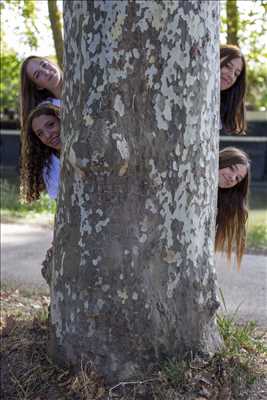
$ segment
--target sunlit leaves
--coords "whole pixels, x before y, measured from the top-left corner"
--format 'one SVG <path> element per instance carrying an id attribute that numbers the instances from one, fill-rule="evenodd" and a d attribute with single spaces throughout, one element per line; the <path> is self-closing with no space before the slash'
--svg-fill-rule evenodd
<path id="1" fill-rule="evenodd" d="M 38 34 L 39 32 L 36 23 L 36 0 L 6 0 L 1 3 L 1 8 L 8 7 L 16 11 L 18 16 L 22 17 L 24 26 L 24 37 L 25 43 L 27 43 L 32 50 L 36 50 L 38 47 Z M 19 26 L 16 26 L 16 22 L 14 22 L 14 29 L 17 30 Z"/>

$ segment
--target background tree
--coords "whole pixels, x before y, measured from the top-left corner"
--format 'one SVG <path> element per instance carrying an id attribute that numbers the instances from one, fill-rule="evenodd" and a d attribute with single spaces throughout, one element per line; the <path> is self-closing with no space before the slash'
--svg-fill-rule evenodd
<path id="1" fill-rule="evenodd" d="M 238 46 L 238 41 L 239 21 L 239 15 L 237 5 L 237 0 L 227 0 L 226 3 L 226 8 L 227 28 L 227 42 L 228 44 L 232 44 Z"/>
<path id="2" fill-rule="evenodd" d="M 38 24 L 37 25 L 38 11 L 37 6 L 46 5 L 46 1 L 38 2 L 35 0 L 6 0 L 0 3 L 0 9 L 2 12 L 7 8 L 16 12 L 18 17 L 22 17 L 23 23 L 23 43 L 28 45 L 31 52 L 38 50 L 39 28 L 40 24 L 44 24 L 46 22 L 38 20 Z M 48 14 L 53 37 L 57 60 L 58 64 L 62 67 L 63 63 L 63 46 L 62 23 L 62 14 L 59 9 L 57 0 L 47 0 Z M 14 23 L 14 31 L 18 29 L 18 18 Z M 48 49 L 48 54 L 52 53 L 51 49 Z"/>
<path id="3" fill-rule="evenodd" d="M 267 110 L 267 86 L 265 83 L 267 79 L 267 72 L 266 68 L 267 62 L 266 38 L 267 30 L 266 20 L 267 16 L 267 5 L 266 1 L 252 0 L 250 1 L 228 0 L 226 1 L 221 1 L 221 43 L 238 43 L 246 57 L 247 63 L 248 79 L 247 102 L 249 107 L 259 109 Z"/>
<path id="4" fill-rule="evenodd" d="M 183 358 L 187 355 L 215 350 L 220 342 L 214 322 L 214 315 L 218 306 L 214 278 L 214 237 L 217 184 L 218 131 L 214 131 L 215 119 L 218 123 L 219 66 L 218 3 L 214 2 L 81 1 L 64 2 L 65 45 L 64 98 L 62 130 L 65 143 L 62 158 L 62 178 L 55 229 L 54 252 L 51 287 L 51 354 L 58 359 L 79 366 L 81 358 L 90 360 L 90 364 L 109 381 L 137 376 L 148 372 L 166 358 Z"/>
<path id="5" fill-rule="evenodd" d="M 62 69 L 63 67 L 63 43 L 62 26 L 62 22 L 61 24 L 62 17 L 57 6 L 57 4 L 56 0 L 47 0 L 48 4 L 49 17 L 52 31 L 53 35 L 54 43 L 56 54 L 58 64 Z"/>

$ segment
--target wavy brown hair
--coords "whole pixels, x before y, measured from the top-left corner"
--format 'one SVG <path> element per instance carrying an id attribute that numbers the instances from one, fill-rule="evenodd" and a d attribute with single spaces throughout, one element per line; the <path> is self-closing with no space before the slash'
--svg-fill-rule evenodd
<path id="1" fill-rule="evenodd" d="M 51 61 L 43 57 L 33 56 L 26 57 L 21 66 L 20 77 L 20 106 L 21 122 L 21 126 L 22 130 L 26 129 L 27 119 L 31 111 L 39 104 L 43 101 L 50 97 L 54 98 L 55 97 L 53 93 L 46 89 L 38 89 L 37 85 L 28 77 L 27 70 L 28 63 L 32 60 L 37 59 L 45 60 L 51 64 Z"/>
<path id="2" fill-rule="evenodd" d="M 32 123 L 34 118 L 43 115 L 51 115 L 60 120 L 60 109 L 48 102 L 44 102 L 32 110 L 27 120 L 25 128 L 22 132 L 21 139 L 21 154 L 20 161 L 21 159 L 20 172 L 20 191 L 22 200 L 28 203 L 37 200 L 40 196 L 40 194 L 45 188 L 44 182 L 42 174 L 45 166 L 49 167 L 49 162 L 51 154 L 55 152 L 52 148 L 42 143 L 32 129 Z"/>
<path id="3" fill-rule="evenodd" d="M 241 58 L 243 63 L 243 67 L 241 73 L 237 78 L 234 84 L 228 89 L 224 90 L 220 92 L 221 99 L 220 100 L 220 113 L 223 129 L 228 133 L 233 133 L 241 135 L 245 134 L 246 125 L 245 118 L 245 105 L 246 83 L 246 62 L 244 56 L 239 48 L 235 46 L 231 45 L 220 45 L 220 59 L 226 58 L 221 62 L 221 67 L 226 66 L 229 62 L 235 58 Z"/>
<path id="4" fill-rule="evenodd" d="M 250 161 L 247 154 L 241 150 L 233 147 L 229 147 L 220 151 L 219 156 L 219 169 L 230 167 L 236 164 L 246 165 L 248 172 L 244 178 L 232 188 L 218 189 L 217 216 L 216 224 L 217 226 L 215 242 L 215 251 L 226 251 L 228 260 L 230 260 L 233 247 L 235 248 L 238 266 L 240 267 L 242 257 L 244 253 L 246 240 L 246 226 L 248 215 L 248 193 L 250 178 Z"/>

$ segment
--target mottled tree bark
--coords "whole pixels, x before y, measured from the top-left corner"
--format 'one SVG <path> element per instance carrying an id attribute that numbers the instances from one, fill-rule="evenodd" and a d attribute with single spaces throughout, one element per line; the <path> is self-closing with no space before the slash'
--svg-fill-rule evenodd
<path id="1" fill-rule="evenodd" d="M 61 17 L 58 9 L 56 0 L 47 0 L 48 5 L 49 17 L 50 22 L 51 26 L 56 54 L 58 64 L 62 69 L 63 67 L 63 57 L 64 45 L 62 33 Z"/>
<path id="2" fill-rule="evenodd" d="M 226 3 L 226 8 L 227 28 L 227 44 L 230 44 L 238 46 L 238 40 L 239 20 L 239 15 L 238 11 L 237 2 L 236 0 L 227 0 Z"/>
<path id="3" fill-rule="evenodd" d="M 55 251 L 51 290 L 52 351 L 56 358 L 80 366 L 80 358 L 89 359 L 94 368 L 109 381 L 137 377 L 156 368 L 159 362 L 167 358 L 183 358 L 189 352 L 213 352 L 220 343 L 214 319 L 218 303 L 216 298 L 214 268 L 214 235 L 217 185 L 219 64 L 218 2 L 174 1 L 77 1 L 65 1 L 64 10 L 65 32 L 65 76 L 63 119 L 64 150 L 62 160 L 62 178 L 55 229 Z"/>

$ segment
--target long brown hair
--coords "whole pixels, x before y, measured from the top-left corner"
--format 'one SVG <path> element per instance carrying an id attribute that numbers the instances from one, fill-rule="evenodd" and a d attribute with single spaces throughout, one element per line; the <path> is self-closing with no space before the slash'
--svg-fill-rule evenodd
<path id="1" fill-rule="evenodd" d="M 241 150 L 233 147 L 229 147 L 220 151 L 219 156 L 219 169 L 230 167 L 236 164 L 246 165 L 248 172 L 244 178 L 232 188 L 218 189 L 217 216 L 216 224 L 217 226 L 215 242 L 215 251 L 226 251 L 228 260 L 230 260 L 233 247 L 235 248 L 238 266 L 240 267 L 242 257 L 244 253 L 246 240 L 246 226 L 248 215 L 248 193 L 250 178 L 250 161 L 247 154 Z"/>
<path id="2" fill-rule="evenodd" d="M 33 119 L 42 115 L 50 115 L 54 116 L 58 119 L 60 119 L 60 109 L 48 102 L 45 102 L 33 109 L 28 118 L 25 129 L 22 131 L 21 140 L 21 155 L 20 178 L 20 187 L 21 197 L 25 202 L 30 203 L 36 200 L 40 197 L 40 194 L 45 188 L 43 177 L 43 170 L 46 165 L 49 171 L 49 162 L 51 155 L 54 151 L 52 148 L 43 144 L 33 131 L 32 126 Z"/>
<path id="3" fill-rule="evenodd" d="M 224 130 L 228 133 L 233 133 L 243 135 L 245 134 L 246 125 L 245 118 L 245 105 L 246 83 L 246 62 L 244 56 L 239 48 L 235 46 L 231 45 L 220 45 L 220 59 L 226 58 L 221 62 L 221 68 L 227 65 L 232 59 L 237 58 L 241 58 L 243 63 L 243 67 L 241 73 L 237 78 L 234 84 L 229 89 L 221 91 L 220 94 L 221 98 L 220 103 L 220 114 L 222 123 Z"/>
<path id="4" fill-rule="evenodd" d="M 22 130 L 26 128 L 27 119 L 31 111 L 39 104 L 43 101 L 50 97 L 53 98 L 55 97 L 53 93 L 46 89 L 41 89 L 43 90 L 38 89 L 37 85 L 28 77 L 27 71 L 27 66 L 30 61 L 36 59 L 41 59 L 50 62 L 49 60 L 43 57 L 33 56 L 26 57 L 21 66 L 20 79 L 20 104 L 21 122 L 21 126 Z"/>

